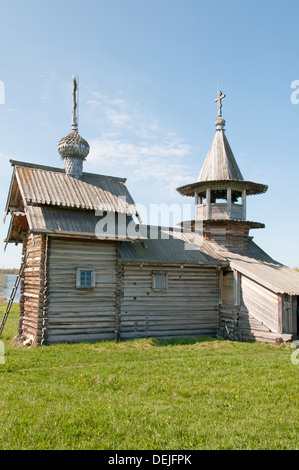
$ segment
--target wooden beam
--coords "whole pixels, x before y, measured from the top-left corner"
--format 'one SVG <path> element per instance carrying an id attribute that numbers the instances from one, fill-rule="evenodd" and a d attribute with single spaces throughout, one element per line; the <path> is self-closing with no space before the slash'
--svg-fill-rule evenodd
<path id="1" fill-rule="evenodd" d="M 227 187 L 227 210 L 229 219 L 231 218 L 232 204 L 232 190 L 230 186 L 228 189 Z"/>
<path id="2" fill-rule="evenodd" d="M 246 189 L 243 189 L 242 192 L 242 197 L 243 213 L 243 220 L 246 220 Z"/>
<path id="3" fill-rule="evenodd" d="M 241 281 L 241 275 L 239 271 L 234 270 L 234 305 L 236 306 L 240 306 L 240 301 L 241 297 L 240 292 L 241 284 L 240 279 Z"/>
<path id="4" fill-rule="evenodd" d="M 212 188 L 208 187 L 206 189 L 206 198 L 207 214 L 207 219 L 210 219 L 211 217 L 211 189 Z"/>

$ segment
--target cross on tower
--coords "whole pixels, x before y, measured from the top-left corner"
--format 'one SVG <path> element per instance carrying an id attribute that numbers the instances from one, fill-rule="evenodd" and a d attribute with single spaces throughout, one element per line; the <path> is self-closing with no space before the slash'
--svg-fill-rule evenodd
<path id="1" fill-rule="evenodd" d="M 77 92 L 78 88 L 77 81 L 76 77 L 73 74 L 73 104 L 72 123 L 72 130 L 78 131 L 78 127 L 77 110 Z"/>
<path id="2" fill-rule="evenodd" d="M 220 91 L 218 91 L 217 97 L 214 101 L 214 102 L 218 102 L 218 117 L 222 117 L 222 110 L 221 112 L 222 105 L 221 100 L 227 96 Z"/>

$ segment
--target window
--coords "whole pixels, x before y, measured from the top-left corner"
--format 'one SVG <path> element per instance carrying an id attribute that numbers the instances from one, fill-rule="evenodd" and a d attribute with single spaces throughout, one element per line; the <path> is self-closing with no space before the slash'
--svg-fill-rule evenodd
<path id="1" fill-rule="evenodd" d="M 167 275 L 163 272 L 161 273 L 157 272 L 153 272 L 152 275 L 152 289 L 155 290 L 166 290 L 167 286 Z"/>
<path id="2" fill-rule="evenodd" d="M 77 270 L 76 287 L 79 288 L 94 288 L 95 286 L 95 271 L 84 268 L 78 268 Z"/>
<path id="3" fill-rule="evenodd" d="M 238 204 L 241 205 L 243 203 L 242 198 L 242 192 L 238 191 L 232 191 L 232 201 L 234 204 Z"/>

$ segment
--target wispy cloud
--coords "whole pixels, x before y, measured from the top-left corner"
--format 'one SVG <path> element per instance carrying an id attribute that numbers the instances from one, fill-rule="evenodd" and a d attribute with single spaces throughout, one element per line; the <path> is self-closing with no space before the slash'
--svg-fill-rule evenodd
<path id="1" fill-rule="evenodd" d="M 9 186 L 12 170 L 11 166 L 9 162 L 9 161 L 11 157 L 8 155 L 1 152 L 0 153 L 0 164 L 1 168 L 0 181 L 1 192 L 0 197 L 0 203 L 6 201 L 7 195 L 7 190 Z"/>
<path id="2" fill-rule="evenodd" d="M 141 107 L 139 103 L 132 103 L 125 99 L 123 91 L 119 91 L 113 99 L 93 91 L 92 98 L 88 102 L 90 117 L 96 119 L 101 129 L 101 136 L 89 140 L 91 150 L 87 160 L 89 165 L 105 168 L 106 172 L 122 171 L 124 177 L 130 173 L 130 178 L 138 181 L 151 181 L 164 184 L 168 187 L 174 187 L 190 180 L 190 169 L 185 159 L 194 153 L 194 149 L 176 134 L 163 128 L 156 117 L 151 115 Z"/>

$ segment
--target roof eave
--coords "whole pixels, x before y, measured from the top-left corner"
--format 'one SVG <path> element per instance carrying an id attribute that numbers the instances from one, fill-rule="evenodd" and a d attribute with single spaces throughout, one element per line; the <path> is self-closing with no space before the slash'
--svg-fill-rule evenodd
<path id="1" fill-rule="evenodd" d="M 13 171 L 10 184 L 7 200 L 5 208 L 4 223 L 5 223 L 8 212 L 9 214 L 9 209 L 12 192 L 13 187 L 15 180 L 15 169 L 13 169 Z"/>
<path id="2" fill-rule="evenodd" d="M 264 194 L 268 189 L 268 185 L 242 180 L 234 180 L 228 179 L 226 180 L 220 180 L 200 181 L 190 184 L 182 186 L 176 189 L 179 193 L 185 196 L 194 196 L 194 192 L 199 189 L 203 190 L 209 187 L 215 190 L 219 189 L 225 189 L 229 187 L 236 190 L 247 189 L 247 195 Z"/>
<path id="3" fill-rule="evenodd" d="M 9 160 L 12 166 L 15 167 L 24 167 L 29 168 L 38 169 L 57 172 L 65 174 L 65 170 L 61 168 L 56 167 L 52 167 L 38 164 L 13 160 Z M 127 180 L 127 178 L 113 176 L 94 173 L 84 172 L 83 171 L 82 175 L 101 177 L 105 177 L 117 181 L 121 183 L 125 183 Z"/>

